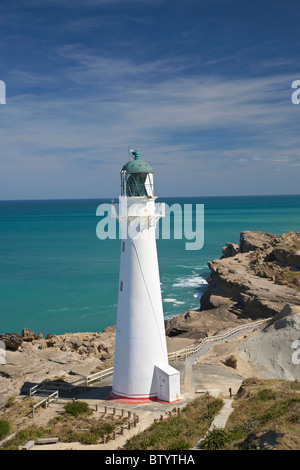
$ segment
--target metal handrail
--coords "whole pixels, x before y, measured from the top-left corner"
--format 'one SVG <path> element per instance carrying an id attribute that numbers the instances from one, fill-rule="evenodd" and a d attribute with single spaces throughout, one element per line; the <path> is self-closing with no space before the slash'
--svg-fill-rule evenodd
<path id="1" fill-rule="evenodd" d="M 175 351 L 168 354 L 168 360 L 176 359 L 182 357 L 187 357 L 196 353 L 208 342 L 212 342 L 218 340 L 222 340 L 238 331 L 244 330 L 250 328 L 258 326 L 268 320 L 270 318 L 266 318 L 249 324 L 240 325 L 224 333 L 212 336 L 205 337 L 204 339 L 200 341 L 198 345 L 192 346 Z"/>

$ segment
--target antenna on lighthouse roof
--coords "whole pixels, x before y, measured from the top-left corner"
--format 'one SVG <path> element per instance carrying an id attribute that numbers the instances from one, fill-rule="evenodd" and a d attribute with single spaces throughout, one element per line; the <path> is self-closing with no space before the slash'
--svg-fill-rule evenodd
<path id="1" fill-rule="evenodd" d="M 133 159 L 138 159 L 139 157 L 139 149 L 129 149 L 128 147 L 128 151 L 130 155 Z"/>

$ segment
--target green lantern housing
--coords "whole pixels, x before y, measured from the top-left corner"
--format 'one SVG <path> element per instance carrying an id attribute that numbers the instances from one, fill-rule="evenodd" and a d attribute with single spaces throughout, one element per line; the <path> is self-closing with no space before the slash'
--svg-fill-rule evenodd
<path id="1" fill-rule="evenodd" d="M 146 162 L 140 159 L 138 150 L 130 150 L 130 153 L 134 160 L 131 160 L 124 165 L 121 171 L 121 195 L 129 197 L 154 197 L 153 174 L 153 170 L 151 166 Z"/>

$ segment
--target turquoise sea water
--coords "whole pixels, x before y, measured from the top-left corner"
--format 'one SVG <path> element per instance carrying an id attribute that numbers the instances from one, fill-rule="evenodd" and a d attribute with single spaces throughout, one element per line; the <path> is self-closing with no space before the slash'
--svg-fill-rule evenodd
<path id="1" fill-rule="evenodd" d="M 120 240 L 99 240 L 96 235 L 96 227 L 100 217 L 95 216 L 98 205 L 109 200 L 91 200 L 0 201 L 0 333 L 21 331 L 25 327 L 37 332 L 59 334 L 67 332 L 101 331 L 106 327 L 116 323 L 120 246 Z M 185 247 L 186 239 L 157 240 L 158 251 L 165 318 L 169 318 L 190 309 L 198 309 L 200 300 L 193 296 L 206 288 L 200 281 L 208 275 L 207 261 L 221 257 L 222 248 L 228 241 L 238 243 L 240 230 L 259 230 L 278 234 L 290 231 L 300 232 L 300 196 L 255 196 L 245 197 L 162 198 L 158 200 L 170 204 L 204 204 L 205 215 L 204 246 L 200 251 L 187 251 Z"/>

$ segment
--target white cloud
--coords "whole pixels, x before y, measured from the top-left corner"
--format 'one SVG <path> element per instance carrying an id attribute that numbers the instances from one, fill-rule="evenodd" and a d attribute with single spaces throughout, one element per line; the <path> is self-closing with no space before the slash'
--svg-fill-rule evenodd
<path id="1" fill-rule="evenodd" d="M 59 49 L 60 56 L 66 60 L 56 87 L 50 88 L 55 82 L 55 76 L 23 72 L 22 79 L 31 85 L 42 84 L 48 88 L 42 95 L 32 87 L 26 95 L 10 96 L 4 109 L 0 107 L 1 125 L 0 133 L 2 176 L 10 183 L 10 192 L 22 197 L 36 185 L 37 192 L 42 191 L 41 181 L 50 193 L 54 184 L 58 189 L 57 197 L 77 197 L 89 197 L 97 191 L 102 197 L 115 179 L 120 166 L 127 157 L 127 145 L 138 145 L 145 157 L 154 165 L 167 164 L 159 167 L 160 178 L 168 178 L 167 183 L 171 189 L 184 168 L 194 176 L 210 175 L 213 171 L 247 165 L 264 171 L 277 166 L 295 167 L 299 160 L 299 140 L 296 117 L 300 111 L 290 101 L 291 76 L 284 75 L 241 79 L 207 75 L 185 77 L 183 73 L 189 64 L 182 60 L 180 72 L 175 61 L 161 60 L 146 62 L 97 56 L 77 45 L 69 45 Z M 100 192 L 99 182 L 103 173 L 105 164 L 106 179 Z M 186 193 L 192 188 L 187 180 L 181 190 Z M 16 80 L 16 71 L 12 71 L 11 79 Z M 5 196 L 5 185 L 0 198 Z M 24 174 L 28 183 L 24 184 Z"/>

